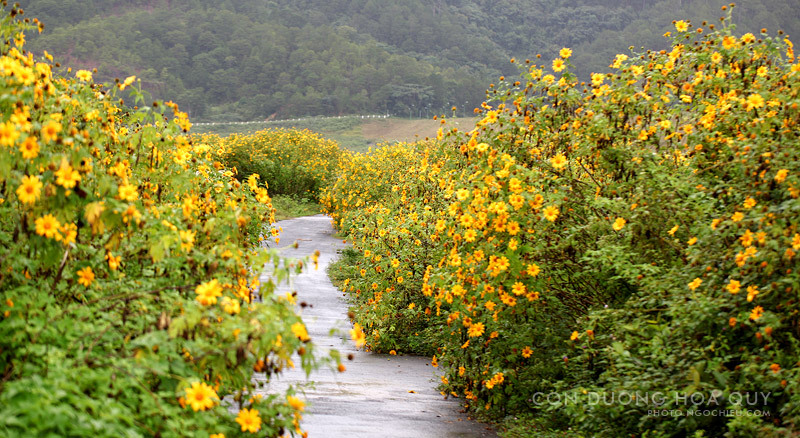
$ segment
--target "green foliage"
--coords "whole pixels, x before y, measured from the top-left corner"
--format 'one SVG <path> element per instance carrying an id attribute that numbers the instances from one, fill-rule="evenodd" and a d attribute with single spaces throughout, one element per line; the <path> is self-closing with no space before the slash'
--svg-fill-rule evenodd
<path id="1" fill-rule="evenodd" d="M 304 216 L 315 215 L 321 213 L 321 208 L 317 202 L 309 198 L 302 198 L 294 196 L 279 195 L 272 198 L 271 202 L 276 211 L 275 218 L 278 221 Z"/>
<path id="2" fill-rule="evenodd" d="M 41 18 L 48 27 L 46 33 L 32 42 L 37 51 L 46 48 L 75 65 L 100 68 L 104 81 L 128 72 L 137 72 L 152 95 L 176 101 L 193 116 L 215 121 L 250 120 L 272 116 L 332 115 L 376 112 L 416 118 L 430 110 L 437 114 L 447 113 L 452 105 L 468 113 L 484 98 L 485 84 L 499 73 L 513 74 L 509 58 L 532 59 L 537 54 L 552 58 L 561 47 L 573 47 L 578 76 L 586 80 L 591 72 L 608 72 L 608 61 L 617 53 L 627 53 L 631 44 L 657 49 L 666 47 L 660 35 L 669 29 L 669 23 L 676 15 L 698 24 L 705 20 L 716 23 L 723 0 L 550 0 L 498 1 L 470 0 L 381 2 L 373 0 L 345 1 L 318 0 L 257 2 L 250 0 L 194 0 L 181 2 L 100 0 L 83 1 L 31 0 L 21 1 L 29 16 Z M 749 0 L 736 8 L 734 16 L 742 31 L 758 32 L 762 27 L 795 35 L 800 31 L 800 13 L 792 0 Z"/>
<path id="3" fill-rule="evenodd" d="M 677 21 L 670 49 L 614 57 L 611 74 L 596 74 L 585 84 L 571 71 L 572 51 L 564 49 L 547 65 L 525 64 L 517 81 L 500 80 L 483 106 L 483 118 L 468 134 L 445 129 L 438 145 L 399 145 L 355 160 L 321 199 L 360 254 L 355 275 L 345 285 L 356 298 L 356 320 L 364 326 L 370 349 L 411 348 L 409 326 L 426 330 L 443 372 L 443 391 L 465 398 L 472 408 L 498 416 L 535 414 L 546 431 L 571 427 L 591 436 L 789 436 L 798 423 L 800 335 L 798 328 L 798 175 L 797 126 L 800 121 L 800 71 L 791 42 L 781 37 L 738 35 L 725 20 L 718 30 L 699 32 L 685 21 Z M 607 399 L 636 393 L 664 396 L 664 403 L 591 402 L 591 395 Z M 770 393 L 754 405 L 740 402 L 738 394 Z M 648 412 L 662 408 L 678 414 L 665 416 Z M 537 396 L 559 394 L 551 404 Z M 691 414 L 706 409 L 722 414 Z M 706 401 L 684 401 L 693 395 Z"/>
<path id="4" fill-rule="evenodd" d="M 209 145 L 193 141 L 185 134 L 192 124 L 177 105 L 156 102 L 147 107 L 142 91 L 131 80 L 109 89 L 94 82 L 90 71 L 78 71 L 66 78 L 53 75 L 53 63 L 23 50 L 25 25 L 14 18 L 20 12 L 14 7 L 2 16 L 0 58 L 0 279 L 0 435 L 6 437 L 57 436 L 135 437 L 142 436 L 245 436 L 234 413 L 246 407 L 260 419 L 250 425 L 268 437 L 297 432 L 298 403 L 292 403 L 293 388 L 254 398 L 253 369 L 272 377 L 291 365 L 294 352 L 302 352 L 297 365 L 310 373 L 320 362 L 290 301 L 272 294 L 276 284 L 299 270 L 296 265 L 284 264 L 278 253 L 258 246 L 260 234 L 271 231 L 272 208 L 267 199 L 260 201 L 211 155 Z M 137 111 L 117 107 L 117 93 L 128 86 Z M 271 274 L 260 284 L 264 264 L 271 267 Z"/>
<path id="5" fill-rule="evenodd" d="M 257 180 L 263 181 L 264 188 L 272 195 L 287 195 L 302 199 L 317 199 L 320 189 L 330 183 L 336 176 L 335 172 L 346 153 L 335 143 L 307 130 L 270 129 L 257 132 L 250 135 L 233 135 L 223 138 L 213 135 L 200 136 L 199 141 L 209 143 L 214 147 L 217 157 L 229 168 L 235 169 L 237 177 L 242 181 L 249 180 L 250 187 L 258 187 Z"/>
<path id="6" fill-rule="evenodd" d="M 354 247 L 362 254 L 343 263 L 355 266 L 356 275 L 344 281 L 341 286 L 349 295 L 355 315 L 355 321 L 363 327 L 371 350 L 381 352 L 393 350 L 426 354 L 434 354 L 435 324 L 425 323 L 428 318 L 438 313 L 429 293 L 422 292 L 427 264 L 439 257 L 442 250 L 429 237 L 433 231 L 435 212 L 444 206 L 443 201 L 438 199 L 439 188 L 426 182 L 425 174 L 436 175 L 445 163 L 447 156 L 432 143 L 398 144 L 384 146 L 367 154 L 350 155 L 341 165 L 344 175 L 324 191 L 320 202 L 337 221 L 340 231 L 352 237 Z"/>
<path id="7" fill-rule="evenodd" d="M 194 118 L 216 121 L 251 120 L 273 116 L 284 118 L 292 116 L 385 113 L 407 114 L 411 109 L 415 117 L 428 108 L 443 111 L 453 102 L 478 101 L 483 95 L 480 66 L 458 66 L 389 46 L 330 17 L 323 22 L 306 20 L 307 10 L 299 4 L 280 5 L 239 0 L 223 3 L 207 1 L 150 3 L 146 6 L 117 1 L 96 3 L 91 13 L 59 21 L 66 14 L 47 1 L 23 2 L 29 16 L 41 18 L 48 26 L 46 33 L 30 41 L 35 50 L 47 49 L 77 66 L 99 68 L 102 80 L 110 81 L 124 72 L 136 72 L 154 97 L 175 100 Z"/>

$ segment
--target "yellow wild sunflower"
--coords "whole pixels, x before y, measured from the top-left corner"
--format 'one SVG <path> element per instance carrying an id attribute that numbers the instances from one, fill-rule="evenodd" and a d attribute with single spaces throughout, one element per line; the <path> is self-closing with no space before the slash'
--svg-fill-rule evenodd
<path id="1" fill-rule="evenodd" d="M 38 176 L 25 176 L 22 180 L 22 184 L 17 188 L 16 193 L 20 201 L 24 204 L 33 204 L 40 197 L 41 189 L 43 185 Z"/>

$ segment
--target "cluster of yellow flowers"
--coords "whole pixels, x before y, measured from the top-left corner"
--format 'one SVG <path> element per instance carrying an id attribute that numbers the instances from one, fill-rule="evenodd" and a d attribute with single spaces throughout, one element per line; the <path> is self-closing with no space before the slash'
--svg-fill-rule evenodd
<path id="1" fill-rule="evenodd" d="M 333 178 L 339 162 L 346 153 L 336 142 L 324 139 L 317 134 L 307 130 L 283 129 L 267 129 L 252 134 L 242 135 L 232 135 L 223 138 L 216 135 L 202 135 L 197 137 L 199 142 L 213 146 L 215 158 L 235 170 L 242 179 L 247 179 L 250 188 L 260 202 L 270 203 L 269 191 L 273 195 L 291 195 L 306 198 L 316 198 L 319 190 Z"/>
<path id="2" fill-rule="evenodd" d="M 259 240 L 273 232 L 274 212 L 266 186 L 254 173 L 243 185 L 234 169 L 226 166 L 214 146 L 227 146 L 220 139 L 189 137 L 190 121 L 174 102 L 159 102 L 139 110 L 145 97 L 132 75 L 110 87 L 95 83 L 96 71 L 66 69 L 60 77 L 49 53 L 39 59 L 23 49 L 25 24 L 11 19 L 22 12 L 14 7 L 12 15 L 2 20 L 2 34 L 15 36 L 0 49 L 0 285 L 6 306 L 0 316 L 3 354 L 8 363 L 30 363 L 5 376 L 0 398 L 14 385 L 31 385 L 30 374 L 40 383 L 47 376 L 67 382 L 78 368 L 87 373 L 77 392 L 59 400 L 79 419 L 99 400 L 113 402 L 115 415 L 125 418 L 115 425 L 133 435 L 163 433 L 167 426 L 194 433 L 206 424 L 227 432 L 237 423 L 248 433 L 292 427 L 298 429 L 303 402 L 290 394 L 285 402 L 254 399 L 233 419 L 219 401 L 227 396 L 243 397 L 253 389 L 252 364 L 268 362 L 262 371 L 276 373 L 293 364 L 290 358 L 297 349 L 307 350 L 301 364 L 308 372 L 317 364 L 306 328 L 288 300 L 269 296 L 274 286 L 272 281 L 261 291 L 262 301 L 253 299 L 260 286 L 260 271 L 266 262 L 279 264 L 280 255 L 259 246 Z M 60 372 L 37 370 L 26 353 L 40 348 L 58 352 Z M 40 413 L 30 425 L 23 414 L 17 419 L 24 432 L 40 426 L 44 435 L 68 430 L 39 420 L 49 415 Z M 319 174 L 323 161 L 309 159 L 296 164 Z M 285 134 L 284 142 L 297 141 L 303 134 Z M 181 388 L 175 395 L 164 387 Z M 3 407 L 21 412 L 25 410 L 11 405 Z M 70 317 L 81 323 L 64 324 Z M 60 331 L 55 338 L 47 330 Z"/>
<path id="3" fill-rule="evenodd" d="M 355 274 L 344 285 L 356 304 L 356 319 L 364 328 L 368 348 L 385 351 L 397 348 L 420 348 L 413 338 L 423 331 L 435 340 L 421 350 L 436 353 L 437 360 L 447 366 L 447 387 L 492 404 L 504 398 L 491 390 L 530 371 L 534 352 L 548 350 L 550 330 L 559 330 L 557 347 L 568 354 L 577 342 L 596 343 L 595 328 L 575 330 L 570 326 L 597 306 L 619 300 L 619 286 L 648 290 L 669 281 L 655 274 L 674 264 L 685 267 L 681 276 L 707 265 L 707 270 L 679 281 L 680 275 L 669 274 L 678 291 L 709 294 L 737 311 L 730 321 L 747 320 L 755 326 L 790 305 L 777 297 L 790 290 L 785 276 L 795 275 L 800 239 L 797 220 L 779 204 L 793 205 L 800 194 L 795 152 L 786 146 L 796 141 L 800 68 L 788 39 L 733 35 L 728 27 L 715 32 L 690 32 L 688 21 L 676 21 L 677 36 L 671 49 L 634 56 L 618 54 L 611 63 L 612 74 L 592 74 L 589 82 L 582 82 L 567 70 L 572 51 L 563 48 L 550 67 L 527 62 L 520 81 L 489 89 L 497 98 L 496 107 L 485 102 L 477 111 L 484 116 L 469 133 L 446 129 L 441 143 L 395 144 L 347 161 L 340 179 L 323 194 L 322 203 L 359 253 Z M 703 260 L 703 253 L 714 253 L 713 260 Z M 722 249 L 717 242 L 737 242 Z M 695 220 L 708 217 L 701 226 Z"/>

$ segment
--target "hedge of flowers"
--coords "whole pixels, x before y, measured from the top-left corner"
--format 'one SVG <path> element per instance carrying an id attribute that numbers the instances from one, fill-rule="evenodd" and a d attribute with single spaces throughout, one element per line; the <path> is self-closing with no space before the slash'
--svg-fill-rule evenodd
<path id="1" fill-rule="evenodd" d="M 737 35 L 727 19 L 716 24 L 676 21 L 670 49 L 617 55 L 610 63 L 611 73 L 596 73 L 585 83 L 569 72 L 571 51 L 565 47 L 554 61 L 518 61 L 522 76 L 490 85 L 488 101 L 477 110 L 483 117 L 469 133 L 443 128 L 436 144 L 395 146 L 344 168 L 344 176 L 326 191 L 321 201 L 355 245 L 350 259 L 359 265 L 343 282 L 355 302 L 355 319 L 364 330 L 368 349 L 430 352 L 442 372 L 442 392 L 462 398 L 469 407 L 495 415 L 534 413 L 552 428 L 573 427 L 596 436 L 788 436 L 797 431 L 800 414 L 800 282 L 797 253 L 800 249 L 800 184 L 798 155 L 800 72 L 791 41 L 781 35 Z M 609 401 L 622 394 L 638 394 L 639 402 L 592 403 L 591 395 Z M 742 394 L 769 394 L 749 405 Z M 673 412 L 667 416 L 653 415 L 652 410 Z M 694 415 L 698 412 L 724 412 L 719 415 Z"/>
<path id="2" fill-rule="evenodd" d="M 49 53 L 40 58 L 24 50 L 25 34 L 39 23 L 20 19 L 21 11 L 14 6 L 2 14 L 0 58 L 0 344 L 0 436 L 185 436 L 190 437 L 275 436 L 298 433 L 303 403 L 291 389 L 254 397 L 253 370 L 273 375 L 295 365 L 309 371 L 318 363 L 309 336 L 289 297 L 275 296 L 273 279 L 259 285 L 263 264 L 275 265 L 276 279 L 298 270 L 302 264 L 281 264 L 279 253 L 259 247 L 260 236 L 270 232 L 273 210 L 267 197 L 259 196 L 265 184 L 254 178 L 244 184 L 212 154 L 211 146 L 187 136 L 191 123 L 175 103 L 146 102 L 133 76 L 108 87 L 95 83 L 90 70 L 60 72 Z M 124 107 L 118 97 L 124 89 L 138 108 Z"/>
<path id="3" fill-rule="evenodd" d="M 340 162 L 347 153 L 336 142 L 322 138 L 319 134 L 307 130 L 285 129 L 267 129 L 251 134 L 235 134 L 223 138 L 215 135 L 200 135 L 200 141 L 212 145 L 219 160 L 229 168 L 236 169 L 238 178 L 243 181 L 252 176 L 261 181 L 264 189 L 262 196 L 268 196 L 266 190 L 272 195 L 286 195 L 304 199 L 316 200 L 321 189 L 331 183 L 335 177 Z"/>

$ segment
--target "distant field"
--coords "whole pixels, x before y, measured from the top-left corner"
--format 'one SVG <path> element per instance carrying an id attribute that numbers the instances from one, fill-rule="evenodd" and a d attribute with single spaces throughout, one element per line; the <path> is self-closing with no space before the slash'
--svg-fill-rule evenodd
<path id="1" fill-rule="evenodd" d="M 408 119 L 390 118 L 388 119 L 371 120 L 361 125 L 361 130 L 363 138 L 367 141 L 370 146 L 383 142 L 412 142 L 421 139 L 436 137 L 438 130 L 442 125 L 440 120 L 424 119 Z M 472 129 L 477 119 L 475 118 L 455 118 L 447 120 L 446 126 L 450 128 L 455 127 L 466 131 Z"/>
<path id="2" fill-rule="evenodd" d="M 224 136 L 236 133 L 243 134 L 250 133 L 269 128 L 289 128 L 308 129 L 319 133 L 325 137 L 336 141 L 343 147 L 358 152 L 365 152 L 370 147 L 387 142 L 410 142 L 422 139 L 435 137 L 438 129 L 441 125 L 440 120 L 395 118 L 379 119 L 362 119 L 358 117 L 346 117 L 341 119 L 329 118 L 312 118 L 287 122 L 267 122 L 241 125 L 235 124 L 203 125 L 195 125 L 192 129 L 192 133 L 214 133 Z M 461 130 L 470 130 L 477 119 L 473 118 L 455 118 L 447 120 L 447 127 L 457 127 Z"/>

